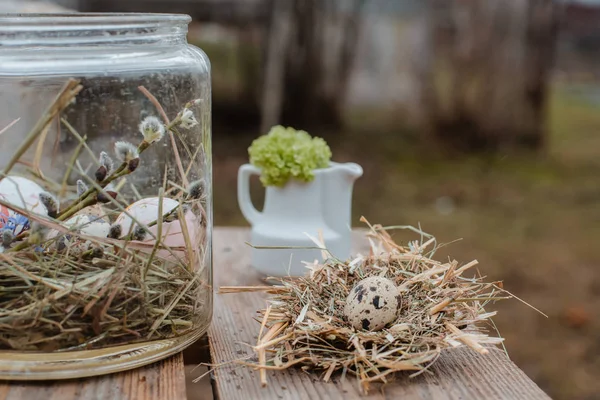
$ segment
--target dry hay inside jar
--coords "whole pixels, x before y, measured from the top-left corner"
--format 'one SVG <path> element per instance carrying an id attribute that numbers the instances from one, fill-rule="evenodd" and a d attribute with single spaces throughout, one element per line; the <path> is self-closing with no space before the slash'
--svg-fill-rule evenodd
<path id="1" fill-rule="evenodd" d="M 212 290 L 207 280 L 209 250 L 206 233 L 207 224 L 205 182 L 201 179 L 190 182 L 178 156 L 182 183 L 173 183 L 165 179 L 157 197 L 136 198 L 124 195 L 119 188 L 148 158 L 140 157 L 144 151 L 159 142 L 166 132 L 186 124 L 196 123 L 190 108 L 199 102 L 190 100 L 170 123 L 156 99 L 145 88 L 139 87 L 163 115 L 164 123 L 155 117 L 145 117 L 140 124 L 139 144 L 120 141 L 113 144 L 118 163 L 105 151 L 93 155 L 95 174 L 91 178 L 78 162 L 84 148 L 91 153 L 86 141 L 64 118 L 60 121 L 79 142 L 61 184 L 40 173 L 41 152 L 37 152 L 33 161 L 21 160 L 21 156 L 39 139 L 42 146 L 46 137 L 42 134 L 56 115 L 67 106 L 82 88 L 77 80 L 69 79 L 49 109 L 28 135 L 0 175 L 0 185 L 14 185 L 0 191 L 0 350 L 27 351 L 67 351 L 84 350 L 177 337 L 191 332 L 207 320 L 211 310 L 207 294 Z M 9 174 L 16 163 L 28 166 L 28 178 Z M 76 187 L 66 184 L 72 171 L 81 177 Z M 189 159 L 188 171 L 192 169 L 193 160 Z M 138 190 L 131 184 L 132 190 L 140 197 Z"/>
<path id="2" fill-rule="evenodd" d="M 221 293 L 231 293 L 262 290 L 270 294 L 267 308 L 259 311 L 262 318 L 258 343 L 253 347 L 258 359 L 254 362 L 237 361 L 259 369 L 262 384 L 266 385 L 266 370 L 280 370 L 295 366 L 321 373 L 324 380 L 328 381 L 336 370 L 355 375 L 367 392 L 371 382 L 387 382 L 391 374 L 398 371 L 412 371 L 412 376 L 422 373 L 436 361 L 443 349 L 465 345 L 482 354 L 488 353 L 486 346 L 501 343 L 504 339 L 487 335 L 482 323 L 488 322 L 497 312 L 486 312 L 484 308 L 489 302 L 513 297 L 501 288 L 500 282 L 485 283 L 482 278 L 473 276 L 475 260 L 461 266 L 457 261 L 443 262 L 432 259 L 436 249 L 435 238 L 428 235 L 427 241 L 412 242 L 406 247 L 396 244 L 384 227 L 368 225 L 371 229 L 367 234 L 371 247 L 369 256 L 359 256 L 346 262 L 325 257 L 323 263 L 308 264 L 309 275 L 301 277 L 268 278 L 279 283 L 271 287 L 221 287 Z M 354 329 L 344 314 L 346 299 L 357 283 L 367 277 L 384 277 L 394 282 L 398 289 L 402 299 L 396 319 L 380 331 Z M 325 244 L 316 242 L 319 247 L 325 248 Z"/>
<path id="3" fill-rule="evenodd" d="M 154 215 L 164 215 L 156 221 L 156 234 L 152 233 L 152 223 L 143 223 L 123 208 L 121 215 L 130 215 L 136 226 L 143 227 L 145 238 L 133 238 L 125 231 L 117 238 L 96 236 L 75 224 L 72 228 L 54 219 L 36 214 L 0 199 L 0 205 L 32 222 L 31 228 L 21 233 L 22 239 L 14 238 L 14 243 L 0 251 L 0 350 L 35 351 L 62 351 L 85 350 L 176 337 L 193 331 L 210 310 L 203 294 L 212 289 L 204 279 L 207 253 L 205 227 L 196 222 L 197 215 L 204 215 L 204 207 L 201 200 L 186 200 L 179 198 L 172 212 L 160 212 Z M 108 222 L 97 223 L 111 228 Z M 94 224 L 85 219 L 84 226 Z M 176 240 L 181 241 L 180 245 L 173 244 Z M 166 199 L 159 196 L 159 203 Z"/>
<path id="4" fill-rule="evenodd" d="M 193 270 L 183 249 L 168 248 L 161 244 L 157 246 L 176 255 L 177 259 L 170 259 L 151 253 L 154 246 L 141 242 L 117 240 L 83 235 L 48 221 L 43 221 L 47 226 L 51 226 L 70 236 L 76 246 L 82 241 L 88 241 L 89 250 L 76 255 L 70 254 L 75 247 L 69 245 L 62 251 L 43 251 L 43 246 L 52 248 L 54 239 L 44 241 L 35 249 L 24 249 L 19 251 L 0 253 L 0 349 L 24 351 L 66 351 L 95 349 L 110 346 L 156 340 L 182 335 L 192 330 L 200 312 L 207 307 L 198 292 L 209 290 L 199 272 Z M 21 210 L 23 214 L 33 219 L 37 217 Z"/>

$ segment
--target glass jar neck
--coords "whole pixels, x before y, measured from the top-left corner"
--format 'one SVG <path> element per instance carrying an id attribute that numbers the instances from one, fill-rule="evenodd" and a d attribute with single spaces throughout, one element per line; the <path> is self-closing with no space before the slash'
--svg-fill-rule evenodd
<path id="1" fill-rule="evenodd" d="M 190 17 L 182 14 L 107 13 L 73 13 L 71 14 L 0 14 L 0 48 L 22 48 L 96 46 L 123 46 L 151 44 L 185 44 Z"/>

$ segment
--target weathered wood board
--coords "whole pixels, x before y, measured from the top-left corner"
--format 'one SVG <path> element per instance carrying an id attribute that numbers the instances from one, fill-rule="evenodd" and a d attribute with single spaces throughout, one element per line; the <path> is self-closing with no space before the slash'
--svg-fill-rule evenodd
<path id="1" fill-rule="evenodd" d="M 180 400 L 184 400 L 186 395 L 183 357 L 181 353 L 172 357 L 150 365 L 125 372 L 84 379 L 30 382 L 0 382 L 0 400 Z"/>

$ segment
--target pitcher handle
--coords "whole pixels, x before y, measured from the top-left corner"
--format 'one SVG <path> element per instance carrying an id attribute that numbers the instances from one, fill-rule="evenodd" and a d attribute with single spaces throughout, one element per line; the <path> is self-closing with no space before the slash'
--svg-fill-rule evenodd
<path id="1" fill-rule="evenodd" d="M 251 175 L 260 175 L 260 170 L 251 164 L 244 164 L 239 168 L 238 175 L 238 184 L 237 188 L 238 194 L 238 201 L 241 212 L 247 221 L 252 225 L 261 217 L 262 213 L 255 208 L 250 197 L 250 179 Z"/>

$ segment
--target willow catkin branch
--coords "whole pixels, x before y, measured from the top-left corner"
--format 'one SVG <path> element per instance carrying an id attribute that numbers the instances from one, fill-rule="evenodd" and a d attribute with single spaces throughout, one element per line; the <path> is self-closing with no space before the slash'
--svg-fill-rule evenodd
<path id="1" fill-rule="evenodd" d="M 138 88 L 153 104 L 157 109 L 161 115 L 167 126 L 167 130 L 169 135 L 178 170 L 181 176 L 182 181 L 186 187 L 189 183 L 183 167 L 174 136 L 172 130 L 174 127 L 165 112 L 163 108 L 154 95 L 153 95 L 143 86 L 139 86 Z"/>
<path id="2" fill-rule="evenodd" d="M 70 160 L 66 171 L 63 177 L 59 194 L 63 198 L 66 193 L 66 191 L 69 178 L 76 162 L 80 152 L 83 147 L 86 139 L 87 141 L 87 136 L 84 136 L 77 146 Z"/>
<path id="3" fill-rule="evenodd" d="M 96 185 L 90 188 L 82 194 L 68 207 L 60 212 L 56 219 L 60 221 L 64 221 L 75 214 L 82 209 L 88 206 L 95 205 L 98 201 L 95 195 L 98 193 L 104 188 L 117 179 L 131 173 L 127 168 L 128 162 L 123 162 L 115 171 L 96 186 Z M 137 148 L 139 155 L 148 148 L 150 144 L 143 140 Z"/>

